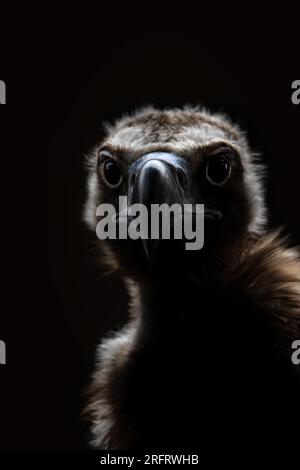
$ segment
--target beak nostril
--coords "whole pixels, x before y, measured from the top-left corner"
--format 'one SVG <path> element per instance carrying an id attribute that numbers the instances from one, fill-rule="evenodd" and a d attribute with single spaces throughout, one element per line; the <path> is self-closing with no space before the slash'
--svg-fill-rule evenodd
<path id="1" fill-rule="evenodd" d="M 139 158 L 130 165 L 128 177 L 128 197 L 131 204 L 138 203 L 142 203 L 147 206 L 150 204 L 160 204 L 164 203 L 168 204 L 181 203 L 185 200 L 185 193 L 189 186 L 189 179 L 188 166 L 183 158 L 176 155 L 163 152 L 154 152 L 146 154 Z"/>
<path id="2" fill-rule="evenodd" d="M 187 181 L 187 176 L 185 172 L 180 168 L 178 168 L 176 174 L 177 172 L 177 176 L 178 182 L 182 189 L 184 189 L 186 187 Z"/>
<path id="3" fill-rule="evenodd" d="M 133 186 L 135 182 L 136 178 L 136 176 L 134 173 L 130 178 L 130 185 Z"/>

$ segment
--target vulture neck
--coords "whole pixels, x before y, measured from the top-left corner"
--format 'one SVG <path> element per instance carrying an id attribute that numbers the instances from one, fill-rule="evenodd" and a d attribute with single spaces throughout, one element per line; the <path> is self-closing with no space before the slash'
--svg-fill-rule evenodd
<path id="1" fill-rule="evenodd" d="M 206 277 L 203 272 L 198 271 L 197 275 L 188 270 L 183 269 L 177 270 L 173 269 L 166 271 L 162 270 L 158 273 L 152 273 L 147 279 L 139 280 L 138 284 L 139 290 L 139 302 L 135 317 L 138 316 L 141 331 L 146 332 L 148 336 L 156 337 L 179 332 L 187 326 L 196 325 L 199 320 L 195 312 L 201 304 L 200 300 L 201 296 L 207 298 L 207 293 L 209 289 Z"/>

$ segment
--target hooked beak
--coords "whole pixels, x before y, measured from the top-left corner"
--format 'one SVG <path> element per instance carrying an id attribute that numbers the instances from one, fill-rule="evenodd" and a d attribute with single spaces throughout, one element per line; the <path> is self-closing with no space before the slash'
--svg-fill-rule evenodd
<path id="1" fill-rule="evenodd" d="M 147 208 L 148 218 L 148 227 L 151 227 L 151 208 L 153 204 L 160 205 L 165 204 L 170 207 L 174 204 L 179 205 L 183 210 L 183 205 L 190 199 L 191 189 L 191 177 L 189 164 L 185 159 L 174 154 L 165 152 L 153 152 L 143 156 L 134 162 L 129 168 L 129 179 L 128 198 L 129 206 L 136 204 L 141 204 Z M 145 253 L 150 261 L 159 243 L 160 234 L 157 238 L 150 237 L 141 239 Z M 205 208 L 204 215 L 207 220 L 214 221 L 222 220 L 222 213 L 218 210 Z"/>
<path id="2" fill-rule="evenodd" d="M 189 176 L 187 162 L 182 158 L 173 154 L 162 152 L 154 152 L 145 155 L 131 165 L 129 172 L 129 204 L 143 204 L 147 209 L 149 214 L 151 214 L 151 206 L 154 204 L 166 204 L 170 206 L 174 204 L 184 205 L 185 191 L 188 185 Z M 159 242 L 158 239 L 149 238 L 141 240 L 147 257 L 150 260 Z M 148 223 L 151 224 L 150 218 Z"/>

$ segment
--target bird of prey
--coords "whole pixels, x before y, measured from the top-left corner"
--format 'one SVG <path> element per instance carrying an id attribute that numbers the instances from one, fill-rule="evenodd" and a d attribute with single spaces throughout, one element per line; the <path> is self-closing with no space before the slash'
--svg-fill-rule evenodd
<path id="1" fill-rule="evenodd" d="M 96 210 L 101 203 L 111 204 L 117 208 L 119 196 L 127 196 L 129 203 L 153 204 L 204 204 L 204 244 L 201 250 L 185 250 L 185 240 L 118 239 L 96 240 L 110 269 L 118 271 L 123 278 L 130 296 L 129 317 L 126 326 L 104 338 L 98 347 L 96 365 L 90 387 L 87 411 L 91 424 L 91 445 L 98 449 L 200 449 L 221 449 L 255 442 L 263 445 L 267 435 L 275 445 L 288 430 L 291 417 L 299 416 L 298 368 L 290 361 L 292 341 L 300 338 L 300 263 L 298 254 L 279 233 L 269 231 L 264 196 L 264 170 L 260 156 L 251 151 L 245 133 L 226 116 L 212 113 L 200 107 L 160 110 L 150 107 L 122 117 L 105 128 L 105 135 L 89 156 L 88 196 L 85 208 L 85 220 L 94 232 L 98 221 Z"/>

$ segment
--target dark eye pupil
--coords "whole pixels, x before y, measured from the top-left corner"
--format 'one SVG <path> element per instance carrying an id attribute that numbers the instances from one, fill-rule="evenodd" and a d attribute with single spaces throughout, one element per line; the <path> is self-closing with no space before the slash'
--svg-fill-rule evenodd
<path id="1" fill-rule="evenodd" d="M 109 184 L 113 186 L 114 186 L 118 185 L 121 179 L 121 174 L 120 170 L 118 166 L 115 162 L 111 161 L 106 161 L 104 164 L 104 176 Z"/>
<path id="2" fill-rule="evenodd" d="M 212 183 L 219 184 L 223 183 L 227 178 L 229 176 L 230 170 L 230 164 L 227 159 L 221 156 L 212 156 L 209 161 L 208 163 L 207 170 L 207 176 L 208 178 Z"/>

